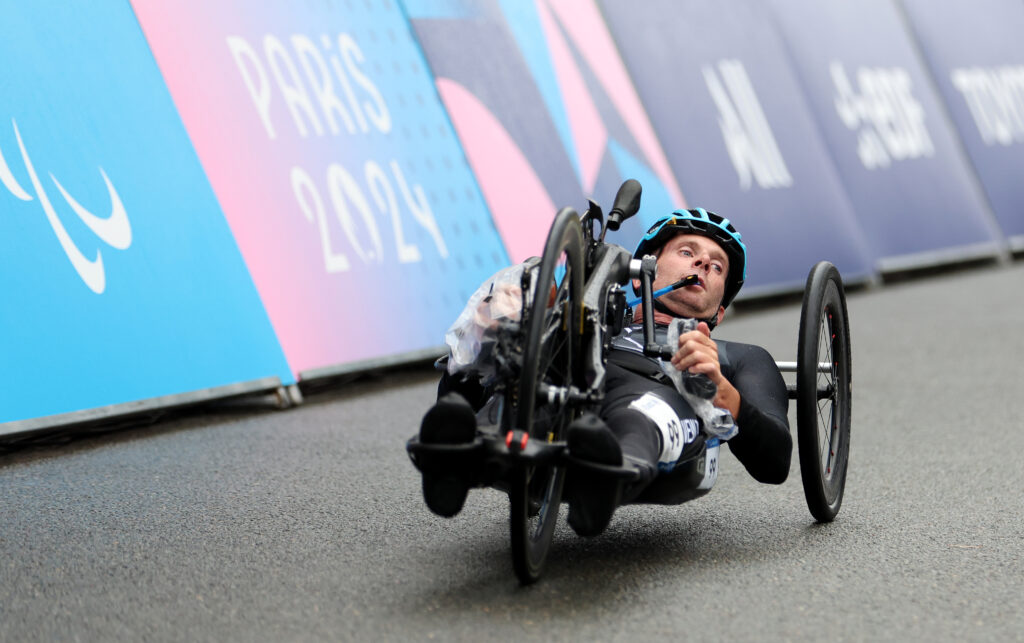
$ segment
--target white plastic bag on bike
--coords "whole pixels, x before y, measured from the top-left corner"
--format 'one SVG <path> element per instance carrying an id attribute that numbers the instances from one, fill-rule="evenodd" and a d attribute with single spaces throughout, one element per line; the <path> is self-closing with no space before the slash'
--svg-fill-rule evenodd
<path id="1" fill-rule="evenodd" d="M 713 392 L 708 396 L 697 395 L 691 389 L 695 388 L 692 382 L 685 382 L 686 378 L 703 377 L 712 389 L 716 386 L 705 376 L 698 376 L 680 371 L 667 361 L 661 360 L 662 370 L 673 382 L 676 388 L 683 396 L 703 422 L 705 432 L 710 436 L 728 440 L 738 434 L 738 428 L 730 412 L 714 406 L 710 400 L 715 396 Z M 674 318 L 667 329 L 667 346 L 678 346 L 679 335 L 697 328 L 697 320 L 685 318 Z"/>
<path id="2" fill-rule="evenodd" d="M 523 297 L 521 285 L 524 271 L 535 267 L 539 260 L 534 258 L 501 270 L 490 277 L 473 293 L 462 312 L 446 333 L 445 341 L 451 352 L 446 367 L 450 374 L 473 371 L 485 376 L 490 375 L 494 367 L 490 355 L 490 348 L 494 342 L 496 330 L 502 322 L 517 322 L 521 321 Z"/>

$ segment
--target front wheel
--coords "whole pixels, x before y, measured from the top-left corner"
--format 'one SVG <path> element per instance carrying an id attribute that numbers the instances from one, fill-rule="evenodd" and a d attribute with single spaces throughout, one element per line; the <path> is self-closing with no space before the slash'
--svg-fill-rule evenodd
<path id="1" fill-rule="evenodd" d="M 829 262 L 820 262 L 814 266 L 808 278 L 801 312 L 797 364 L 797 416 L 800 469 L 807 504 L 814 518 L 820 522 L 831 522 L 838 512 L 843 498 L 849 455 L 852 392 L 850 335 L 846 302 L 842 281 L 838 270 Z"/>
<path id="2" fill-rule="evenodd" d="M 523 360 L 518 385 L 510 388 L 507 408 L 512 409 L 517 428 L 529 434 L 529 439 L 550 442 L 565 440 L 567 427 L 573 418 L 573 410 L 558 402 L 556 397 L 541 395 L 541 390 L 565 389 L 577 381 L 583 280 L 583 233 L 577 213 L 565 207 L 557 214 L 548 237 L 539 267 L 532 275 L 531 294 L 523 325 Z M 557 521 L 565 475 L 564 467 L 547 464 L 524 467 L 513 475 L 509 491 L 511 506 L 510 521 L 513 561 L 516 574 L 522 584 L 532 583 L 540 577 Z"/>

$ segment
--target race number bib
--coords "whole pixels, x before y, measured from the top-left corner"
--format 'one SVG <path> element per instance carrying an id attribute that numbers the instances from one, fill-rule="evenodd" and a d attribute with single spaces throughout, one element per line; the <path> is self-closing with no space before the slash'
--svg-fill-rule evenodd
<path id="1" fill-rule="evenodd" d="M 671 471 L 683 450 L 684 446 L 695 439 L 699 430 L 699 424 L 696 419 L 688 418 L 679 418 L 670 405 L 659 397 L 651 393 L 647 393 L 630 404 L 630 408 L 636 409 L 652 420 L 659 428 L 662 438 L 662 449 L 659 458 L 659 469 Z"/>
<path id="2" fill-rule="evenodd" d="M 717 480 L 719 465 L 719 453 L 720 443 L 717 438 L 709 438 L 706 443 L 706 452 L 704 458 L 704 474 L 702 480 L 697 489 L 711 489 Z"/>

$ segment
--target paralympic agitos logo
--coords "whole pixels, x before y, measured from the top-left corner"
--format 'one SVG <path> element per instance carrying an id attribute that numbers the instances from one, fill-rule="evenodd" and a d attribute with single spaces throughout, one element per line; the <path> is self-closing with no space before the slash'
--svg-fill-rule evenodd
<path id="1" fill-rule="evenodd" d="M 0 182 L 16 198 L 26 202 L 37 199 L 61 247 L 77 273 L 86 285 L 95 293 L 102 294 L 106 286 L 106 274 L 101 251 L 97 248 L 94 260 L 88 258 L 73 241 L 45 191 L 23 142 L 16 120 L 12 118 L 12 126 L 34 196 L 18 183 L 5 160 L 0 148 Z M 111 205 L 110 215 L 104 218 L 96 216 L 77 202 L 65 189 L 51 172 L 50 178 L 60 194 L 74 213 L 101 241 L 118 250 L 128 249 L 132 241 L 131 226 L 125 209 L 117 192 L 104 170 L 100 166 L 99 173 L 106 185 Z"/>

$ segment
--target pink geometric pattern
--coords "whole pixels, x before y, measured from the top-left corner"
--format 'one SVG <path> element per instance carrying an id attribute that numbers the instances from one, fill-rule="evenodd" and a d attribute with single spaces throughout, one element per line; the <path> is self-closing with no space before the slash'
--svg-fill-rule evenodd
<path id="1" fill-rule="evenodd" d="M 573 59 L 571 51 L 543 0 L 537 0 L 538 12 L 566 109 L 580 167 L 582 186 L 587 194 L 593 193 L 608 137 L 606 128 L 585 84 L 581 72 Z"/>
<path id="2" fill-rule="evenodd" d="M 541 254 L 543 239 L 556 211 L 556 207 L 537 175 L 513 138 L 484 104 L 462 85 L 450 79 L 437 77 L 435 81 L 440 95 L 450 115 L 471 167 L 476 177 L 512 261 L 519 262 L 531 256 Z"/>
<path id="3" fill-rule="evenodd" d="M 651 165 L 653 170 L 667 190 L 673 202 L 685 207 L 685 201 L 672 173 L 667 160 L 605 23 L 593 0 L 537 0 L 539 6 L 546 3 L 552 9 L 562 25 L 613 103 Z M 563 86 L 563 96 L 568 88 Z"/>

